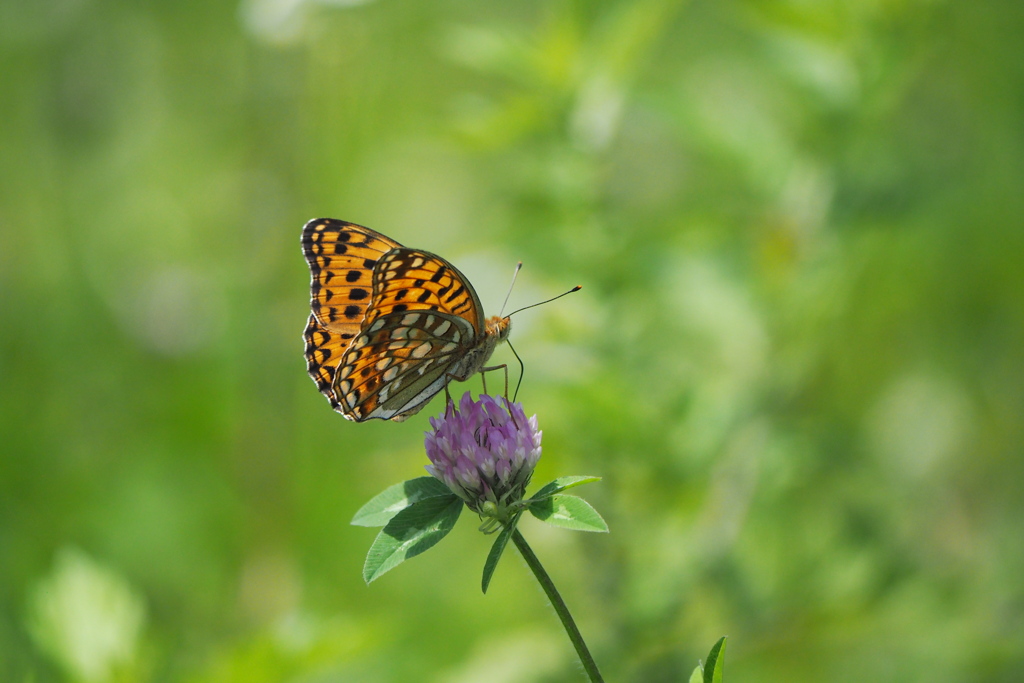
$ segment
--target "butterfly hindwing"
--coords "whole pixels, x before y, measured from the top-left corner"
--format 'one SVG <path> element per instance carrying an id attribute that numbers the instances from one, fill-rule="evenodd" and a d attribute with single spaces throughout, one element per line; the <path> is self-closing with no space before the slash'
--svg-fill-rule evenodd
<path id="1" fill-rule="evenodd" d="M 448 379 L 447 372 L 467 352 L 467 348 L 475 342 L 475 331 L 469 321 L 459 317 L 432 311 L 395 312 L 378 318 L 366 327 L 345 352 L 332 388 L 343 408 L 357 421 L 374 418 L 401 419 L 415 412 L 445 385 Z"/>
<path id="2" fill-rule="evenodd" d="M 306 224 L 302 233 L 303 252 L 311 271 L 311 310 L 321 327 L 353 337 L 358 333 L 374 294 L 374 269 L 384 255 L 402 245 L 366 227 L 334 219 L 313 219 Z"/>

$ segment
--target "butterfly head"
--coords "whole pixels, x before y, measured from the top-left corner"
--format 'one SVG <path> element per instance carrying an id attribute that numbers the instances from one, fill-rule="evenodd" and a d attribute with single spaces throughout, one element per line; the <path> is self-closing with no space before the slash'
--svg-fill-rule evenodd
<path id="1" fill-rule="evenodd" d="M 511 330 L 511 319 L 507 316 L 493 316 L 485 321 L 486 335 L 494 338 L 499 342 L 503 342 L 507 340 Z"/>

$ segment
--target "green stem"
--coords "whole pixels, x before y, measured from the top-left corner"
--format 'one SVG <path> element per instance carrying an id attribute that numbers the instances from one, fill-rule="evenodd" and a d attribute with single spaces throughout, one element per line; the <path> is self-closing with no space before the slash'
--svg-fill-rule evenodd
<path id="1" fill-rule="evenodd" d="M 538 580 L 559 617 L 592 683 L 603 683 L 603 679 L 594 660 L 587 647 L 569 611 L 550 578 L 518 529 L 513 530 L 512 539 Z"/>

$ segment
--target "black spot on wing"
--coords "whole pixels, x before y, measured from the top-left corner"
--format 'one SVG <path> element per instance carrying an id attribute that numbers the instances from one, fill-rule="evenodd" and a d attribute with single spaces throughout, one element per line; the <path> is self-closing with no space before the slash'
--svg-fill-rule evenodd
<path id="1" fill-rule="evenodd" d="M 465 291 L 465 287 L 461 284 L 455 291 L 450 293 L 444 300 L 447 302 L 451 302 L 454 299 L 462 295 Z"/>

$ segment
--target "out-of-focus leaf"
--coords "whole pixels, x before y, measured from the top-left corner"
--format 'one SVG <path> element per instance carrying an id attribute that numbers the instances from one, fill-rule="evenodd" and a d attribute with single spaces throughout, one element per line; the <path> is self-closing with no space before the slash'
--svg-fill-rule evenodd
<path id="1" fill-rule="evenodd" d="M 51 575 L 38 583 L 32 593 L 29 610 L 30 633 L 41 650 L 49 654 L 74 680 L 91 681 L 112 680 L 114 672 L 132 663 L 135 658 L 146 611 L 141 596 L 137 594 L 123 577 L 100 565 L 78 550 L 66 549 L 58 555 L 56 567 Z"/>

